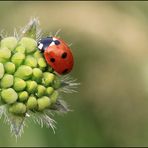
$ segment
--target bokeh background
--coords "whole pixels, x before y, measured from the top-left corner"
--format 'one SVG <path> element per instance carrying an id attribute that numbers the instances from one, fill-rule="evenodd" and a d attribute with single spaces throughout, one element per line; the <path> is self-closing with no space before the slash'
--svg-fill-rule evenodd
<path id="1" fill-rule="evenodd" d="M 75 65 L 73 70 L 70 75 L 78 80 L 81 84 L 78 88 L 78 93 L 63 95 L 63 97 L 74 111 L 62 116 L 56 115 L 54 118 L 57 122 L 57 127 L 55 135 L 51 129 L 43 128 L 30 121 L 28 125 L 24 130 L 24 135 L 16 141 L 15 137 L 10 136 L 9 127 L 0 119 L 0 146 L 76 146 L 148 146 L 148 2 L 134 2 L 126 1 L 122 2 L 96 1 L 91 2 L 81 1 L 45 1 L 47 2 L 39 1 L 24 1 L 20 2 L 16 1 L 0 1 L 0 30 L 5 30 L 9 35 L 13 35 L 14 28 L 18 29 L 23 26 L 29 21 L 31 17 L 38 17 L 44 34 L 54 33 L 61 28 L 60 36 L 68 43 L 72 43 L 71 47 L 75 58 Z"/>

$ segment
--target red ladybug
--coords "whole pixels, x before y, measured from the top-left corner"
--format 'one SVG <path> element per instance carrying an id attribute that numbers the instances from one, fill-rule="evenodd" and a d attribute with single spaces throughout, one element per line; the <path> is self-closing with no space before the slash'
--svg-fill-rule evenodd
<path id="1" fill-rule="evenodd" d="M 43 52 L 45 59 L 47 62 L 57 73 L 62 74 L 66 74 L 70 72 L 72 70 L 74 61 L 72 53 L 70 49 L 66 43 L 62 40 L 58 38 L 54 37 L 46 37 L 48 38 L 44 38 L 38 41 L 38 47 L 41 52 Z"/>

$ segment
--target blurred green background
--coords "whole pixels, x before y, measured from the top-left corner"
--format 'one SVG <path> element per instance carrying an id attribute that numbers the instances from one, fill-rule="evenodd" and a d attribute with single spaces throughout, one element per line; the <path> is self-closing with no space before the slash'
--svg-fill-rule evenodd
<path id="1" fill-rule="evenodd" d="M 12 35 L 14 28 L 18 29 L 23 26 L 29 21 L 31 17 L 38 17 L 40 21 L 41 27 L 45 34 L 54 33 L 61 28 L 62 30 L 58 35 L 68 43 L 72 43 L 71 49 L 72 48 L 75 59 L 75 66 L 70 75 L 77 79 L 81 84 L 78 88 L 78 93 L 63 95 L 63 97 L 68 103 L 73 111 L 63 116 L 55 115 L 54 119 L 57 121 L 57 127 L 55 135 L 51 129 L 43 128 L 31 122 L 28 123 L 21 138 L 16 142 L 15 136 L 11 138 L 9 128 L 1 119 L 0 124 L 0 146 L 81 146 L 148 146 L 148 2 L 132 2 L 128 1 L 122 2 L 106 2 L 96 1 L 91 2 L 79 1 L 72 2 L 64 1 L 63 2 L 57 1 L 53 2 L 48 1 L 44 2 L 40 1 L 36 2 L 27 1 L 22 2 L 12 1 L 6 2 L 0 1 L 0 30 L 4 29 L 10 35 Z"/>

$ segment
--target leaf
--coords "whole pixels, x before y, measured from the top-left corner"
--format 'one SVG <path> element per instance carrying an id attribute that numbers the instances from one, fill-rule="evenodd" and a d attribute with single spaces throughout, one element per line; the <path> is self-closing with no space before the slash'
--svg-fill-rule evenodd
<path id="1" fill-rule="evenodd" d="M 61 79 L 61 88 L 60 86 L 59 91 L 66 93 L 69 93 L 78 92 L 74 89 L 76 89 L 78 85 L 79 85 L 81 84 L 76 82 L 77 80 L 78 79 L 74 79 L 69 75 L 64 75 L 66 76 L 62 76 Z"/>
<path id="2" fill-rule="evenodd" d="M 21 30 L 22 34 L 21 38 L 24 37 L 29 37 L 34 39 L 37 40 L 40 38 L 41 34 L 41 29 L 39 27 L 39 20 L 36 18 L 32 18 L 34 19 L 31 19 L 27 25 L 23 28 Z"/>
<path id="3" fill-rule="evenodd" d="M 56 129 L 55 124 L 56 123 L 51 117 L 50 118 L 51 112 L 47 111 L 39 112 L 34 112 L 30 111 L 29 110 L 28 115 L 33 121 L 41 126 L 41 127 L 46 126 L 48 128 L 52 128 L 52 129 L 55 134 L 55 127 Z"/>
<path id="4" fill-rule="evenodd" d="M 25 123 L 24 125 L 25 117 L 26 116 L 20 115 L 22 116 L 18 115 L 15 115 L 11 113 L 8 112 L 7 109 L 5 109 L 4 114 L 5 121 L 10 127 L 11 134 L 15 136 L 16 138 L 21 136 L 23 132 L 23 130 Z"/>
<path id="5" fill-rule="evenodd" d="M 67 103 L 63 100 L 57 100 L 57 102 L 53 105 L 51 109 L 59 113 L 66 113 L 71 110 L 69 109 Z"/>

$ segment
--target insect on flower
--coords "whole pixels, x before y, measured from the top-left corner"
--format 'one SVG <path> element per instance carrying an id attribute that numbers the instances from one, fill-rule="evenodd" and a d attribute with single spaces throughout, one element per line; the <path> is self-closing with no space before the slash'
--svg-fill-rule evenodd
<path id="1" fill-rule="evenodd" d="M 71 50 L 68 46 L 64 41 L 60 39 L 55 37 L 51 37 L 41 38 L 41 32 L 39 27 L 39 23 L 38 19 L 32 19 L 27 26 L 22 29 L 20 35 L 16 33 L 12 36 L 6 37 L 2 34 L 0 34 L 2 37 L 0 41 L 0 120 L 3 115 L 6 121 L 10 125 L 11 133 L 17 137 L 22 135 L 23 129 L 27 120 L 32 120 L 42 126 L 44 125 L 49 128 L 51 127 L 54 131 L 55 125 L 55 121 L 52 119 L 53 113 L 65 113 L 69 111 L 67 104 L 64 100 L 60 99 L 61 98 L 60 93 L 70 93 L 75 92 L 75 87 L 80 84 L 77 83 L 67 75 L 62 75 L 68 73 L 72 70 L 74 61 L 73 56 Z M 53 68 L 55 71 L 54 73 Z"/>
<path id="2" fill-rule="evenodd" d="M 62 74 L 66 74 L 70 72 L 72 70 L 74 62 L 73 56 L 71 50 L 66 43 L 62 40 L 58 38 L 54 37 L 45 37 L 47 38 L 42 38 L 38 43 L 38 49 L 42 52 L 43 52 L 45 59 L 47 62 L 57 73 Z"/>

